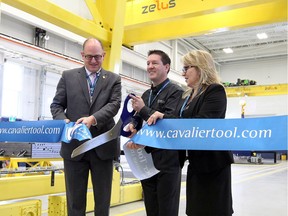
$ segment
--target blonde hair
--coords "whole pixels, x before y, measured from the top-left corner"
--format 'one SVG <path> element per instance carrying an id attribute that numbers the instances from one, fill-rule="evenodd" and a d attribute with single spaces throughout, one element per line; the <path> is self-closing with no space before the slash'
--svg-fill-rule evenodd
<path id="1" fill-rule="evenodd" d="M 214 63 L 213 58 L 211 54 L 205 51 L 201 50 L 193 50 L 181 57 L 181 61 L 184 65 L 191 66 L 195 66 L 198 71 L 199 71 L 200 77 L 198 85 L 201 90 L 200 94 L 204 92 L 208 86 L 215 83 L 220 84 L 221 84 L 219 76 Z M 189 88 L 182 94 L 184 98 L 189 95 L 191 94 L 192 90 L 193 89 Z M 194 90 L 198 91 L 197 89 Z"/>

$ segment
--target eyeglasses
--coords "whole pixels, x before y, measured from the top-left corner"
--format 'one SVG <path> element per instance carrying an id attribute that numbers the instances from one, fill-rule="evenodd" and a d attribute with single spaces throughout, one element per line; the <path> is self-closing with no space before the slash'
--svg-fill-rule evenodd
<path id="1" fill-rule="evenodd" d="M 94 58 L 97 62 L 98 61 L 102 59 L 103 55 L 84 55 L 85 59 L 86 59 L 90 61 Z"/>
<path id="2" fill-rule="evenodd" d="M 193 66 L 191 65 L 189 66 L 183 66 L 182 71 L 184 73 L 186 73 L 188 69 L 195 67 L 197 66 Z"/>

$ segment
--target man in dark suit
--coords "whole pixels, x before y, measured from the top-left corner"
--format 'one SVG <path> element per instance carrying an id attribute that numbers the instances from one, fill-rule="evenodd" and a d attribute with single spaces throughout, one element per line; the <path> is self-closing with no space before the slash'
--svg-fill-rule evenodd
<path id="1" fill-rule="evenodd" d="M 93 38 L 88 38 L 83 45 L 82 58 L 84 62 L 84 67 L 64 71 L 58 84 L 56 94 L 50 107 L 53 119 L 60 120 L 62 119 L 68 122 L 84 123 L 90 130 L 93 138 L 111 129 L 115 124 L 113 117 L 116 115 L 120 107 L 121 99 L 121 80 L 120 76 L 114 73 L 107 71 L 102 68 L 102 64 L 105 54 L 102 43 L 98 40 Z M 86 211 L 86 199 L 89 171 L 91 172 L 94 196 L 95 207 L 94 211 L 96 216 L 108 216 L 109 212 L 111 193 L 113 170 L 113 158 L 117 158 L 119 153 L 119 138 L 108 142 L 102 145 L 72 159 L 71 154 L 74 149 L 83 143 L 73 139 L 70 143 L 62 143 L 60 153 L 64 160 L 64 166 L 66 189 L 68 216 L 84 216 Z"/>

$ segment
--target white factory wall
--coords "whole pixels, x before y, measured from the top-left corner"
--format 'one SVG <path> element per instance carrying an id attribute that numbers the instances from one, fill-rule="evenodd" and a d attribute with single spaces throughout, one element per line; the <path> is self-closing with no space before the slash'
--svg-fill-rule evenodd
<path id="1" fill-rule="evenodd" d="M 0 39 L 0 116 L 14 116 L 26 120 L 47 119 L 51 119 L 50 109 L 49 107 L 55 92 L 57 84 L 62 70 L 82 66 L 74 60 L 80 59 L 81 44 L 50 32 L 48 32 L 50 38 L 45 45 L 47 49 L 72 57 L 72 60 L 66 60 L 62 57 L 52 56 L 49 54 L 27 46 L 21 46 L 14 43 L 9 43 L 11 49 L 16 50 L 14 56 L 8 55 L 1 48 L 2 44 L 6 46 L 8 42 Z M 185 86 L 184 80 L 181 76 L 181 66 L 180 57 L 193 48 L 182 44 L 181 41 L 170 41 L 156 42 L 135 46 L 133 51 L 123 47 L 122 52 L 122 65 L 120 73 L 126 76 L 122 79 L 123 89 L 123 99 L 132 90 L 139 94 L 150 86 L 146 77 L 145 79 L 146 59 L 147 51 L 151 49 L 161 49 L 167 52 L 170 56 L 172 60 L 172 69 L 168 76 L 172 79 Z M 264 60 L 259 60 L 239 62 L 221 65 L 217 65 L 222 81 L 229 82 L 236 82 L 237 78 L 255 80 L 258 85 L 266 85 L 282 83 L 287 83 L 287 58 L 267 58 Z M 287 95 L 273 96 L 251 97 L 245 98 L 247 102 L 246 111 L 247 116 L 283 115 L 287 113 Z M 28 42 L 33 44 L 34 40 L 34 26 L 1 13 L 0 33 L 7 36 Z M 228 98 L 227 118 L 240 118 L 241 109 L 239 102 L 242 98 Z M 24 61 L 28 56 L 33 58 L 31 62 Z M 147 83 L 140 83 L 141 79 Z M 6 69 L 13 67 L 18 69 Z M 17 73 L 22 74 L 17 77 Z"/>
<path id="2" fill-rule="evenodd" d="M 281 57 L 283 58 L 277 57 L 279 58 L 270 58 L 254 60 L 237 62 L 233 63 L 225 64 L 220 67 L 220 73 L 221 77 L 224 82 L 230 82 L 234 83 L 237 82 L 237 78 L 244 79 L 255 80 L 257 83 L 257 85 L 261 85 L 280 84 L 287 83 L 287 57 Z"/>

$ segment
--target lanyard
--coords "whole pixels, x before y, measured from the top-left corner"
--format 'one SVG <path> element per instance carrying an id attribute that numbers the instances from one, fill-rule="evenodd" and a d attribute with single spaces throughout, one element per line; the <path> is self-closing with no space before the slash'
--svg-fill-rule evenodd
<path id="1" fill-rule="evenodd" d="M 97 80 L 98 81 L 100 74 L 100 72 L 96 73 L 96 76 L 93 83 L 92 84 L 91 80 L 89 76 L 92 74 L 86 76 L 86 78 L 88 82 L 89 86 L 90 100 L 92 100 L 93 94 L 96 84 Z"/>
<path id="2" fill-rule="evenodd" d="M 151 107 L 151 106 L 157 97 L 160 93 L 170 82 L 170 80 L 166 81 L 166 82 L 157 93 L 156 96 L 152 99 L 152 93 L 152 89 L 150 89 L 149 99 L 148 102 L 148 106 Z M 151 98 L 152 100 L 151 102 Z"/>
<path id="3" fill-rule="evenodd" d="M 194 91 L 192 91 L 190 95 L 186 97 L 184 102 L 181 108 L 180 113 L 179 114 L 181 118 L 182 116 L 183 112 L 186 107 L 186 106 L 188 102 L 188 101 L 192 95 Z M 197 95 L 196 93 L 195 98 L 199 95 L 202 89 L 202 88 L 201 86 L 198 90 Z"/>
<path id="4" fill-rule="evenodd" d="M 186 97 L 184 102 L 181 108 L 180 113 L 180 117 L 182 117 L 182 114 L 184 110 L 191 95 L 190 95 Z"/>

